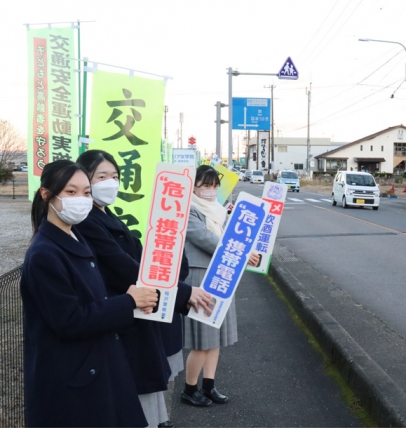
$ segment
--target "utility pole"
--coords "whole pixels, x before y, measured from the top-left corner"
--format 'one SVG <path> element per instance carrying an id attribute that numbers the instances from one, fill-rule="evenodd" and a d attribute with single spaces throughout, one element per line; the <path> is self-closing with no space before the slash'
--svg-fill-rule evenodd
<path id="1" fill-rule="evenodd" d="M 249 161 L 249 151 L 250 135 L 250 130 L 248 130 L 247 132 L 247 136 L 246 153 L 246 169 L 248 169 Z"/>
<path id="2" fill-rule="evenodd" d="M 270 175 L 272 167 L 274 170 L 274 108 L 273 99 L 274 101 L 273 92 L 273 88 L 277 86 L 273 85 L 269 85 L 271 86 L 264 86 L 264 88 L 270 88 L 271 90 L 271 129 L 269 133 L 268 146 L 268 169 Z"/>
<path id="3" fill-rule="evenodd" d="M 310 179 L 310 114 L 311 94 L 311 87 L 312 83 L 310 81 L 310 87 L 308 91 L 306 87 L 306 93 L 308 97 L 308 115 L 307 134 L 307 168 L 306 166 L 307 175 Z"/>

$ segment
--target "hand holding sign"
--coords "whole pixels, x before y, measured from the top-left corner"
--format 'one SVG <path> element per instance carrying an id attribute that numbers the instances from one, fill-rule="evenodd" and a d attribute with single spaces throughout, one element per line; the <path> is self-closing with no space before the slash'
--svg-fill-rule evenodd
<path id="1" fill-rule="evenodd" d="M 131 285 L 127 291 L 127 295 L 129 293 L 134 300 L 137 308 L 142 310 L 145 313 L 152 313 L 154 307 L 155 307 L 158 300 L 158 295 L 155 289 L 145 287 L 141 287 L 137 288 L 135 285 Z"/>
<path id="2" fill-rule="evenodd" d="M 210 313 L 212 312 L 211 307 L 213 306 L 211 296 L 210 294 L 200 288 L 192 287 L 192 291 L 191 296 L 189 300 L 189 304 L 194 307 L 195 311 L 197 312 L 199 311 L 199 307 L 202 307 L 204 311 Z"/>

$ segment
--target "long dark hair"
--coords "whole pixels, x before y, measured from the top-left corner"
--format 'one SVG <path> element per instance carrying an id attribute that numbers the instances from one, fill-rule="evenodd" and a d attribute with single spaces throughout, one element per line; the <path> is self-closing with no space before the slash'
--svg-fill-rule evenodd
<path id="1" fill-rule="evenodd" d="M 212 167 L 208 165 L 200 165 L 196 170 L 195 187 L 200 181 L 200 185 L 197 187 L 200 187 L 204 185 L 210 185 L 208 186 L 215 185 L 220 186 L 220 179 L 217 171 Z"/>
<path id="2" fill-rule="evenodd" d="M 73 175 L 78 171 L 82 171 L 87 174 L 81 166 L 69 160 L 58 160 L 46 165 L 43 170 L 40 181 L 41 183 L 40 187 L 36 192 L 33 201 L 31 211 L 31 220 L 33 232 L 33 238 L 38 231 L 38 229 L 43 217 L 47 215 L 49 206 L 49 201 L 63 190 Z M 45 188 L 48 192 L 46 200 L 42 198 L 40 190 L 41 188 Z"/>
<path id="3" fill-rule="evenodd" d="M 77 160 L 77 162 L 86 172 L 88 176 L 90 181 L 91 181 L 97 168 L 101 162 L 105 161 L 105 160 L 113 164 L 118 174 L 118 178 L 120 179 L 120 170 L 113 156 L 107 152 L 102 150 L 98 150 L 88 150 L 80 155 Z"/>

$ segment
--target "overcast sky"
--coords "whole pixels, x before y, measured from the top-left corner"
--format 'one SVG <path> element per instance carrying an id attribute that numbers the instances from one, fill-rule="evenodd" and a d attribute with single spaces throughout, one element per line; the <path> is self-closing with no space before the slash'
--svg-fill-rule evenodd
<path id="1" fill-rule="evenodd" d="M 167 124 L 168 138 L 176 143 L 180 112 L 184 113 L 183 140 L 185 145 L 188 137 L 194 135 L 201 150 L 215 151 L 215 101 L 228 102 L 228 66 L 243 72 L 264 73 L 278 73 L 287 57 L 291 57 L 299 73 L 299 81 L 289 81 L 267 76 L 233 76 L 233 97 L 270 97 L 270 90 L 263 87 L 274 85 L 274 105 L 275 137 L 307 137 L 308 98 L 306 92 L 311 86 L 310 137 L 328 137 L 337 142 L 349 142 L 401 123 L 406 124 L 406 51 L 401 45 L 373 42 L 358 42 L 359 37 L 399 42 L 406 45 L 406 0 L 398 0 L 118 0 L 110 1 L 68 0 L 17 0 L 4 3 L 0 17 L 1 62 L 0 73 L 0 118 L 9 120 L 25 132 L 27 124 L 27 60 L 26 29 L 23 24 L 68 21 L 96 21 L 81 24 L 81 54 L 91 60 L 174 77 L 168 82 L 165 103 L 168 107 Z M 222 124 L 222 142 L 227 144 L 228 126 Z M 221 118 L 228 120 L 228 110 L 224 107 Z M 243 136 L 242 132 L 234 131 L 235 141 Z"/>

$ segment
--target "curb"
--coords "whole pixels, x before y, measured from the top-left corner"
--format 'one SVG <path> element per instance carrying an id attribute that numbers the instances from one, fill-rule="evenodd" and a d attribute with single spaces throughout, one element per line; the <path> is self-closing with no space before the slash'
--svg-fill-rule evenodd
<path id="1" fill-rule="evenodd" d="M 314 336 L 324 351 L 340 372 L 344 380 L 360 400 L 365 410 L 382 426 L 388 426 L 406 427 L 406 393 L 393 380 L 364 350 L 353 338 L 301 283 L 300 281 L 286 265 L 281 263 L 274 257 L 268 273 L 275 281 Z M 318 281 L 319 273 L 315 270 L 313 281 Z"/>

